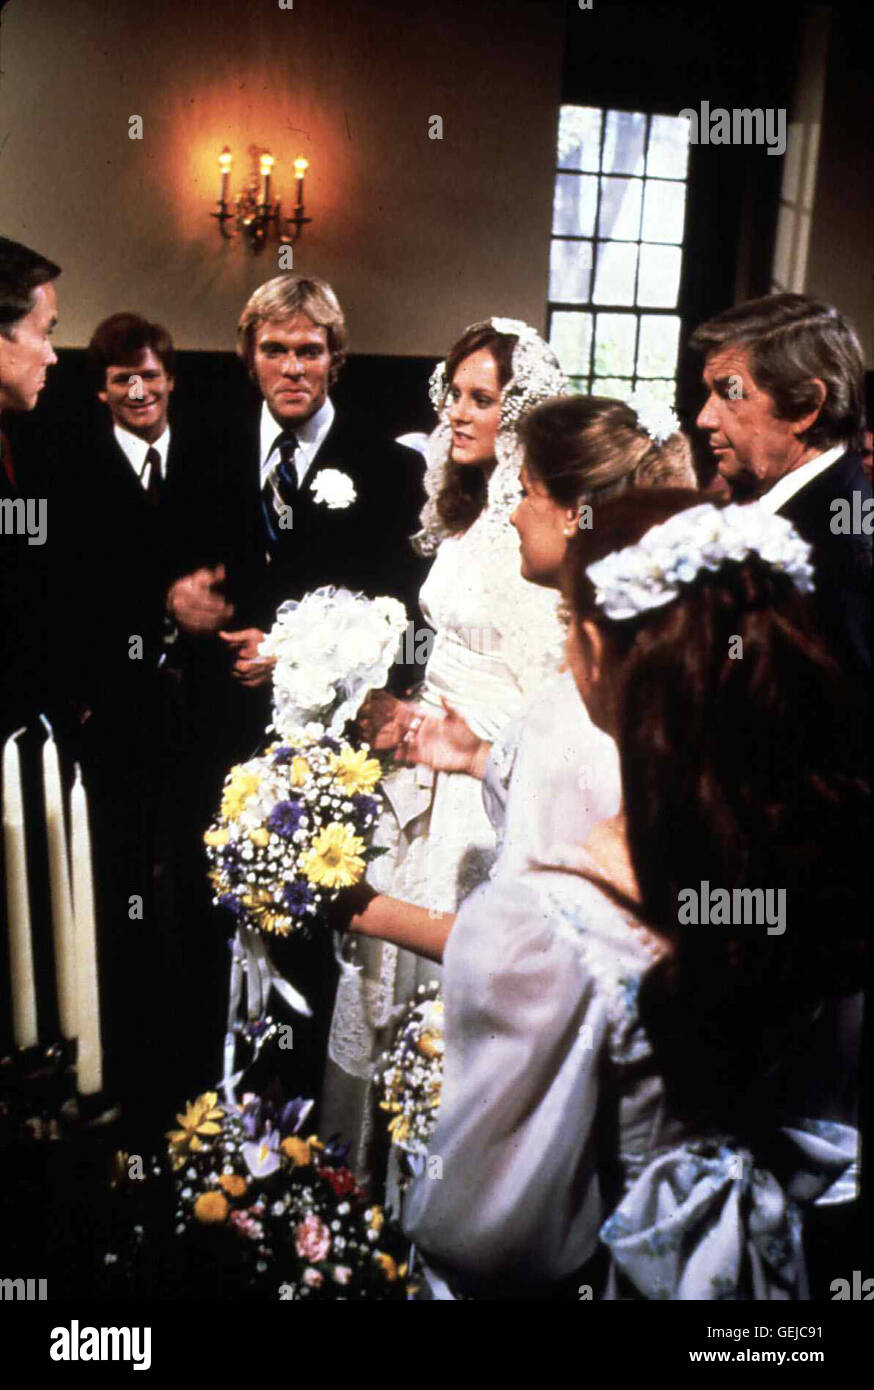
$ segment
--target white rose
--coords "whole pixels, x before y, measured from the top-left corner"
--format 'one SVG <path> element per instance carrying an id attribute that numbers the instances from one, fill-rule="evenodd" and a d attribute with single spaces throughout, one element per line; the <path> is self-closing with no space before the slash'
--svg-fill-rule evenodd
<path id="1" fill-rule="evenodd" d="M 338 509 L 345 508 L 355 501 L 357 496 L 354 484 L 347 474 L 335 469 L 324 469 L 315 476 L 311 484 L 311 489 L 317 502 L 325 505 L 330 509 Z"/>

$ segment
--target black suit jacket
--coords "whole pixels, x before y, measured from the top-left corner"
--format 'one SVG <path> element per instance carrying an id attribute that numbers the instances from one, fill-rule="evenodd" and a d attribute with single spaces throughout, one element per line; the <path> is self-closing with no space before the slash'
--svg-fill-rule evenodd
<path id="1" fill-rule="evenodd" d="M 814 602 L 822 628 L 836 655 L 850 675 L 865 676 L 871 671 L 871 615 L 872 537 L 863 533 L 842 534 L 833 528 L 837 518 L 831 504 L 839 498 L 853 507 L 853 494 L 859 494 L 857 509 L 861 516 L 861 504 L 872 498 L 872 486 L 862 468 L 861 454 L 849 450 L 792 497 L 778 510 L 812 546 L 816 588 Z"/>
<path id="2" fill-rule="evenodd" d="M 231 522 L 226 548 L 229 558 L 229 593 L 237 608 L 234 625 L 270 628 L 280 603 L 330 583 L 370 595 L 391 595 L 403 602 L 411 619 L 418 621 L 418 594 L 428 563 L 415 553 L 408 538 L 418 529 L 418 515 L 425 500 L 421 455 L 391 441 L 375 438 L 364 422 L 339 411 L 294 500 L 291 529 L 279 532 L 280 539 L 271 559 L 267 560 L 268 540 L 261 504 L 259 418 L 256 413 L 234 452 L 233 475 L 225 486 L 227 519 Z M 326 469 L 337 469 L 353 480 L 356 500 L 346 508 L 332 509 L 315 499 L 311 484 Z"/>

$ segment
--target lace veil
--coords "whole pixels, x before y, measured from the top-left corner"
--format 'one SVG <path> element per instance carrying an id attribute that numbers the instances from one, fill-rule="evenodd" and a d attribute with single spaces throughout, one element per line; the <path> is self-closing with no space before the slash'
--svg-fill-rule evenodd
<path id="1" fill-rule="evenodd" d="M 512 356 L 512 376 L 501 392 L 501 413 L 495 448 L 496 464 L 488 483 L 486 505 L 473 525 L 489 553 L 490 605 L 496 627 L 501 631 L 508 662 L 523 689 L 529 691 L 557 670 L 564 636 L 556 615 L 556 594 L 521 579 L 518 539 L 508 520 L 521 498 L 519 475 L 523 458 L 517 424 L 532 409 L 550 398 L 570 394 L 570 387 L 552 349 L 531 326 L 519 320 L 494 316 L 475 327 L 492 326 L 498 333 L 517 337 Z M 424 486 L 428 498 L 420 516 L 421 530 L 411 538 L 416 549 L 425 556 L 434 555 L 448 532 L 437 511 L 437 498 L 446 481 L 450 465 L 451 431 L 448 400 L 449 383 L 445 361 L 436 365 L 428 390 L 439 419 L 427 442 Z"/>

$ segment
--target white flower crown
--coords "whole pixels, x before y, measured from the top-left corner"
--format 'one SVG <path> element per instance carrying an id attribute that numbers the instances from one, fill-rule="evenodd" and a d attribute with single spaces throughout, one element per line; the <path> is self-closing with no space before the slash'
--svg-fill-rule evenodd
<path id="1" fill-rule="evenodd" d="M 628 399 L 627 404 L 635 411 L 639 425 L 649 436 L 655 444 L 660 444 L 681 430 L 679 419 L 670 407 L 663 403 L 635 392 Z"/>
<path id="2" fill-rule="evenodd" d="M 756 503 L 718 508 L 708 502 L 676 514 L 667 521 L 651 528 L 636 545 L 617 550 L 586 568 L 586 573 L 596 587 L 596 604 L 609 618 L 622 621 L 666 604 L 679 596 L 681 585 L 691 583 L 702 570 L 717 571 L 726 561 L 741 561 L 754 552 L 775 569 L 787 575 L 801 592 L 813 592 L 813 569 L 810 561 L 811 547 L 784 518 L 767 512 Z"/>

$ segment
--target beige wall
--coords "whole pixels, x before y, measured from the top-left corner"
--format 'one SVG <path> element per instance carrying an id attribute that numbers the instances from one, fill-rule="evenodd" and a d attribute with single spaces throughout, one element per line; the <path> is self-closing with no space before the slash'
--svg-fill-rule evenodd
<path id="1" fill-rule="evenodd" d="M 301 152 L 310 159 L 306 209 L 314 219 L 295 251 L 294 269 L 325 275 L 335 286 L 350 318 L 353 352 L 439 354 L 470 321 L 497 312 L 544 324 L 555 134 L 560 90 L 563 9 L 560 0 L 446 0 L 440 5 L 409 0 L 296 0 L 292 10 L 280 10 L 277 0 L 143 0 L 9 0 L 0 23 L 0 229 L 62 263 L 60 346 L 82 346 L 101 317 L 127 307 L 165 321 L 183 348 L 231 348 L 236 317 L 250 290 L 277 270 L 276 249 L 254 258 L 242 245 L 223 243 L 208 216 L 218 195 L 217 153 L 228 143 L 236 156 L 232 188 L 248 168 L 247 147 L 254 142 L 273 150 L 284 211 L 292 202 L 291 160 Z M 444 140 L 428 139 L 428 116 L 443 117 Z M 129 116 L 143 116 L 144 139 L 129 140 Z"/>

